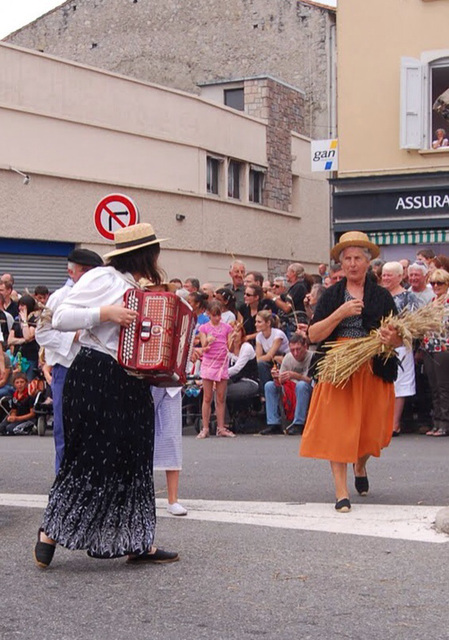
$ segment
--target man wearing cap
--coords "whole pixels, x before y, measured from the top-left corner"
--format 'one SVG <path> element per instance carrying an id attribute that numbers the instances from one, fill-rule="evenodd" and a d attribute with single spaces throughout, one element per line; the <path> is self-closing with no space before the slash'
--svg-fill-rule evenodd
<path id="1" fill-rule="evenodd" d="M 62 394 L 67 371 L 80 348 L 78 341 L 79 332 L 62 332 L 52 327 L 50 314 L 44 311 L 36 329 L 36 339 L 40 346 L 45 348 L 46 363 L 52 366 L 52 389 L 54 420 L 53 430 L 56 454 L 55 465 L 56 474 L 58 473 L 64 452 L 64 433 L 62 413 Z M 69 278 L 64 286 L 53 293 L 48 300 L 46 308 L 54 312 L 70 292 L 74 284 L 88 271 L 103 264 L 102 258 L 95 252 L 85 249 L 75 249 L 69 254 L 67 267 Z"/>

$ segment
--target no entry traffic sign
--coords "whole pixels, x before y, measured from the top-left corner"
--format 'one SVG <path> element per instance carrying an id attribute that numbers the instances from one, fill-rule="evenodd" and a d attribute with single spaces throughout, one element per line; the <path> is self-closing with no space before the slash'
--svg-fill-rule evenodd
<path id="1" fill-rule="evenodd" d="M 122 228 L 134 225 L 139 222 L 139 213 L 137 207 L 132 199 L 122 194 L 110 194 L 102 199 L 96 207 L 94 215 L 94 221 L 95 227 L 101 236 L 109 240 L 114 240 L 114 232 Z"/>

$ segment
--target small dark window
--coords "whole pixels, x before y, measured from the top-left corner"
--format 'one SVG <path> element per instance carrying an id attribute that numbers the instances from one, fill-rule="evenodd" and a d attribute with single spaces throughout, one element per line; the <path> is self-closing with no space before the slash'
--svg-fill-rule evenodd
<path id="1" fill-rule="evenodd" d="M 228 173 L 228 197 L 238 199 L 240 199 L 240 179 L 242 163 L 232 160 L 229 162 Z"/>
<path id="2" fill-rule="evenodd" d="M 236 89 L 232 89 L 224 90 L 224 103 L 225 105 L 237 110 L 244 111 L 244 88 L 238 88 Z"/>
<path id="3" fill-rule="evenodd" d="M 207 157 L 207 193 L 218 194 L 219 174 L 220 161 L 218 159 L 208 156 Z"/>
<path id="4" fill-rule="evenodd" d="M 264 177 L 264 173 L 256 170 L 250 169 L 249 176 L 249 201 L 256 203 L 262 203 L 262 197 Z"/>

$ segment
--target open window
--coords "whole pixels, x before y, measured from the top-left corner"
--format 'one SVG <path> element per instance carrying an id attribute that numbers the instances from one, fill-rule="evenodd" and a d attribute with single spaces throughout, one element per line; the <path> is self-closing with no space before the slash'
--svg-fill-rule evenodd
<path id="1" fill-rule="evenodd" d="M 431 52 L 422 55 L 421 59 L 401 58 L 401 96 L 400 119 L 400 147 L 404 149 L 425 149 L 438 148 L 433 144 L 437 138 L 437 129 L 444 129 L 449 135 L 449 92 L 445 94 L 449 87 L 449 50 L 447 55 L 433 58 Z"/>
<path id="2" fill-rule="evenodd" d="M 262 204 L 263 195 L 263 191 L 264 181 L 266 170 L 265 168 L 254 165 L 250 165 L 249 178 L 249 201 L 255 203 Z"/>
<path id="3" fill-rule="evenodd" d="M 217 156 L 207 155 L 207 178 L 206 176 L 207 184 L 207 193 L 217 195 L 219 194 L 220 174 L 223 158 L 215 157 Z"/>
<path id="4" fill-rule="evenodd" d="M 240 199 L 241 195 L 241 181 L 242 163 L 235 160 L 229 160 L 228 169 L 228 198 Z"/>

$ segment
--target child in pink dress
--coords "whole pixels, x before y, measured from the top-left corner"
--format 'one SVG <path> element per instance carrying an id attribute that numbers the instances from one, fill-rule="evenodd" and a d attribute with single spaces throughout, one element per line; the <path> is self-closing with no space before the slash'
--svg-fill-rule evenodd
<path id="1" fill-rule="evenodd" d="M 225 404 L 228 374 L 228 340 L 233 328 L 221 320 L 221 307 L 219 303 L 213 301 L 209 308 L 210 321 L 200 326 L 199 330 L 202 349 L 201 375 L 203 382 L 203 393 L 202 414 L 203 426 L 197 438 L 202 439 L 209 437 L 209 425 L 214 386 L 215 382 L 216 399 L 217 436 L 226 437 L 236 437 L 233 433 L 224 426 L 225 410 Z"/>

